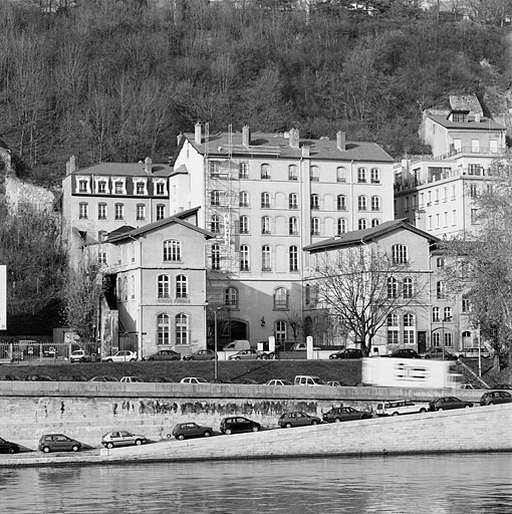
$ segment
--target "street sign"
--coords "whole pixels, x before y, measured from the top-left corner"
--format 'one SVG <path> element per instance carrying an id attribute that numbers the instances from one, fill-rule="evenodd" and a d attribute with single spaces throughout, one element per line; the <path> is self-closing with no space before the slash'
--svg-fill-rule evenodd
<path id="1" fill-rule="evenodd" d="M 5 265 L 0 265 L 0 330 L 6 330 L 7 328 L 6 306 L 7 294 L 7 274 Z"/>

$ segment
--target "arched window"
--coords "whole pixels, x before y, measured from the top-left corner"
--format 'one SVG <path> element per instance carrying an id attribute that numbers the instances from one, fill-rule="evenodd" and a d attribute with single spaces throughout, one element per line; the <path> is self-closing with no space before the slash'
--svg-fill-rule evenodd
<path id="1" fill-rule="evenodd" d="M 211 231 L 218 234 L 221 231 L 220 216 L 215 214 L 211 216 Z"/>
<path id="2" fill-rule="evenodd" d="M 392 246 L 392 256 L 393 264 L 408 264 L 408 247 L 403 244 L 396 244 Z"/>
<path id="3" fill-rule="evenodd" d="M 282 320 L 279 320 L 275 322 L 275 342 L 277 343 L 281 343 L 281 344 L 285 342 L 287 338 L 287 325 L 286 321 Z"/>
<path id="4" fill-rule="evenodd" d="M 403 283 L 403 298 L 405 299 L 409 299 L 413 298 L 413 282 L 412 278 L 406 277 L 408 278 L 404 278 Z"/>
<path id="5" fill-rule="evenodd" d="M 380 183 L 380 170 L 377 168 L 372 168 L 371 171 L 371 183 Z"/>
<path id="6" fill-rule="evenodd" d="M 299 231 L 299 227 L 298 218 L 296 217 L 293 217 L 289 218 L 289 235 L 298 235 Z"/>
<path id="7" fill-rule="evenodd" d="M 311 234 L 314 235 L 320 235 L 320 219 L 316 217 L 312 218 L 311 219 Z"/>
<path id="8" fill-rule="evenodd" d="M 238 289 L 234 287 L 229 287 L 225 289 L 224 294 L 224 305 L 229 308 L 234 309 L 238 309 Z"/>
<path id="9" fill-rule="evenodd" d="M 264 215 L 261 219 L 261 233 L 264 234 L 271 234 L 271 221 L 270 217 Z"/>
<path id="10" fill-rule="evenodd" d="M 98 220 L 106 220 L 107 218 L 107 204 L 105 203 L 99 203 L 98 206 Z"/>
<path id="11" fill-rule="evenodd" d="M 312 194 L 310 197 L 310 208 L 313 210 L 318 210 L 319 208 L 319 198 L 318 194 Z"/>
<path id="12" fill-rule="evenodd" d="M 444 345 L 447 346 L 453 346 L 453 335 L 451 332 L 447 331 L 445 331 L 444 336 Z"/>
<path id="13" fill-rule="evenodd" d="M 157 294 L 158 298 L 169 298 L 170 294 L 170 283 L 169 276 L 167 275 L 159 275 L 157 278 Z"/>
<path id="14" fill-rule="evenodd" d="M 298 271 L 298 247 L 294 245 L 293 245 L 289 247 L 289 271 L 294 272 Z"/>
<path id="15" fill-rule="evenodd" d="M 387 320 L 387 328 L 388 326 L 387 332 L 388 344 L 399 344 L 399 318 L 397 314 L 393 313 L 388 315 Z"/>
<path id="16" fill-rule="evenodd" d="M 310 180 L 313 181 L 319 181 L 319 170 L 318 166 L 311 166 L 310 171 Z"/>
<path id="17" fill-rule="evenodd" d="M 287 289 L 283 287 L 280 287 L 275 290 L 274 295 L 274 309 L 287 309 L 288 307 L 288 293 Z"/>
<path id="18" fill-rule="evenodd" d="M 298 209 L 298 195 L 294 193 L 290 193 L 289 196 L 289 209 Z"/>
<path id="19" fill-rule="evenodd" d="M 372 227 L 376 227 L 376 226 L 380 225 L 380 220 L 378 219 L 372 219 L 371 224 Z"/>
<path id="20" fill-rule="evenodd" d="M 132 275 L 130 277 L 130 295 L 131 299 L 135 299 L 135 277 L 136 276 Z"/>
<path id="21" fill-rule="evenodd" d="M 368 223 L 366 219 L 362 218 L 358 220 L 358 230 L 364 230 L 368 228 Z"/>
<path id="22" fill-rule="evenodd" d="M 270 165 L 265 163 L 261 165 L 261 179 L 271 179 L 270 166 Z"/>
<path id="23" fill-rule="evenodd" d="M 247 216 L 240 216 L 240 222 L 239 226 L 240 234 L 249 234 L 249 217 Z"/>
<path id="24" fill-rule="evenodd" d="M 371 201 L 371 210 L 374 211 L 380 211 L 381 209 L 381 198 L 378 196 L 372 196 Z"/>
<path id="25" fill-rule="evenodd" d="M 189 343 L 189 336 L 188 315 L 181 313 L 176 315 L 175 319 L 176 341 L 176 345 L 181 345 Z"/>
<path id="26" fill-rule="evenodd" d="M 261 193 L 261 208 L 269 208 L 271 207 L 270 200 L 270 193 L 266 192 L 262 192 L 264 193 Z"/>
<path id="27" fill-rule="evenodd" d="M 181 242 L 176 240 L 167 240 L 163 242 L 163 260 L 168 262 L 170 261 L 172 262 L 181 261 L 182 257 Z"/>
<path id="28" fill-rule="evenodd" d="M 169 345 L 171 338 L 170 336 L 171 332 L 170 317 L 166 314 L 159 314 L 157 317 L 157 335 L 158 345 Z"/>
<path id="29" fill-rule="evenodd" d="M 337 181 L 338 182 L 346 182 L 346 175 L 347 177 L 346 168 L 344 167 L 337 167 L 336 173 Z"/>
<path id="30" fill-rule="evenodd" d="M 367 197 L 363 195 L 359 195 L 361 196 L 358 196 L 358 211 L 367 211 Z"/>
<path id="31" fill-rule="evenodd" d="M 188 296 L 188 278 L 184 275 L 179 274 L 181 275 L 177 275 L 176 280 L 176 298 L 187 298 Z"/>
<path id="32" fill-rule="evenodd" d="M 288 179 L 292 181 L 297 181 L 298 179 L 298 169 L 296 165 L 290 165 L 288 169 Z"/>
<path id="33" fill-rule="evenodd" d="M 123 300 L 126 301 L 128 300 L 128 280 L 126 276 L 123 279 Z"/>
<path id="34" fill-rule="evenodd" d="M 249 245 L 241 245 L 240 248 L 240 271 L 250 271 L 249 249 Z"/>
<path id="35" fill-rule="evenodd" d="M 271 247 L 268 245 L 263 245 L 262 248 L 262 271 L 271 271 L 272 267 L 271 260 Z"/>
<path id="36" fill-rule="evenodd" d="M 249 193 L 245 191 L 241 191 L 239 195 L 239 206 L 242 207 L 249 207 Z"/>
<path id="37" fill-rule="evenodd" d="M 211 269 L 214 270 L 220 270 L 221 264 L 221 262 L 220 245 L 216 244 L 213 244 L 211 248 Z"/>
<path id="38" fill-rule="evenodd" d="M 403 340 L 404 344 L 415 344 L 415 317 L 412 313 L 408 313 L 403 316 Z"/>
<path id="39" fill-rule="evenodd" d="M 391 299 L 398 298 L 398 281 L 393 277 L 388 277 L 387 283 L 388 297 L 389 298 Z"/>
<path id="40" fill-rule="evenodd" d="M 347 232 L 347 220 L 344 218 L 338 218 L 337 223 L 337 235 L 339 236 Z"/>
<path id="41" fill-rule="evenodd" d="M 446 298 L 446 285 L 444 281 L 438 281 L 436 285 L 437 294 L 437 298 L 439 299 L 443 299 Z"/>
<path id="42" fill-rule="evenodd" d="M 364 168 L 360 167 L 359 169 L 358 167 L 358 183 L 366 183 L 367 181 L 367 170 Z"/>
<path id="43" fill-rule="evenodd" d="M 338 195 L 337 198 L 337 210 L 340 211 L 346 211 L 347 209 L 346 199 L 346 195 Z"/>
<path id="44" fill-rule="evenodd" d="M 161 220 L 165 218 L 165 205 L 161 204 L 158 204 L 156 207 L 156 221 Z"/>
<path id="45" fill-rule="evenodd" d="M 432 346 L 438 347 L 440 346 L 441 336 L 440 332 L 437 331 L 432 333 Z"/>
<path id="46" fill-rule="evenodd" d="M 432 310 L 432 321 L 435 322 L 440 322 L 440 308 L 438 307 L 433 307 Z"/>
<path id="47" fill-rule="evenodd" d="M 239 178 L 242 179 L 247 179 L 249 176 L 249 166 L 248 162 L 241 162 L 239 165 Z"/>
<path id="48" fill-rule="evenodd" d="M 471 347 L 472 347 L 472 341 L 471 332 L 469 331 L 465 331 L 463 332 L 462 333 L 462 348 L 465 349 Z"/>

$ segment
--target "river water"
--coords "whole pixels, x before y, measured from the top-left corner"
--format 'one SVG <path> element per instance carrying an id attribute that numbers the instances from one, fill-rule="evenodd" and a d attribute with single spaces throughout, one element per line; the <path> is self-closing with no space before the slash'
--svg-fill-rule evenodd
<path id="1" fill-rule="evenodd" d="M 50 513 L 80 514 L 121 513 L 217 513 L 222 514 L 265 513 L 415 513 L 449 514 L 490 513 L 503 514 L 512 513 L 512 454 L 472 454 L 313 459 L 172 463 L 95 466 L 84 466 L 0 469 L 0 513 Z"/>

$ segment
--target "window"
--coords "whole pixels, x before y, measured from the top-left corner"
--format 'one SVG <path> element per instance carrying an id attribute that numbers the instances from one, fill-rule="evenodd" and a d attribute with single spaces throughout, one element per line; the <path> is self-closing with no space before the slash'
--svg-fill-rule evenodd
<path id="1" fill-rule="evenodd" d="M 313 181 L 319 181 L 319 170 L 318 166 L 311 166 L 310 171 L 310 180 Z"/>
<path id="2" fill-rule="evenodd" d="M 440 345 L 440 333 L 438 332 L 433 332 L 432 335 L 432 346 L 439 347 Z"/>
<path id="3" fill-rule="evenodd" d="M 445 261 L 444 257 L 437 257 L 436 262 L 437 269 L 438 268 L 443 268 L 445 265 Z"/>
<path id="4" fill-rule="evenodd" d="M 246 162 L 241 162 L 239 165 L 239 178 L 242 179 L 248 179 L 249 177 L 249 164 Z"/>
<path id="5" fill-rule="evenodd" d="M 358 230 L 364 230 L 368 228 L 367 220 L 363 218 L 358 220 Z"/>
<path id="6" fill-rule="evenodd" d="M 116 203 L 115 206 L 115 220 L 123 220 L 124 218 L 124 204 L 118 203 Z"/>
<path id="7" fill-rule="evenodd" d="M 210 175 L 219 175 L 220 173 L 220 163 L 217 161 L 209 161 L 209 163 L 208 163 Z"/>
<path id="8" fill-rule="evenodd" d="M 299 227 L 298 218 L 296 217 L 293 217 L 289 218 L 289 235 L 298 235 L 299 231 Z"/>
<path id="9" fill-rule="evenodd" d="M 435 322 L 440 322 L 440 308 L 438 307 L 433 307 L 432 310 L 432 321 Z"/>
<path id="10" fill-rule="evenodd" d="M 218 190 L 214 190 L 210 192 L 210 204 L 213 206 L 220 206 L 221 204 L 221 200 L 222 192 Z"/>
<path id="11" fill-rule="evenodd" d="M 339 236 L 347 232 L 347 220 L 344 218 L 338 218 L 337 223 L 337 235 Z"/>
<path id="12" fill-rule="evenodd" d="M 78 192 L 81 193 L 87 193 L 88 191 L 88 181 L 86 180 L 79 180 L 78 185 Z"/>
<path id="13" fill-rule="evenodd" d="M 471 152 L 474 153 L 479 153 L 480 151 L 480 141 L 477 139 L 473 139 L 471 142 Z"/>
<path id="14" fill-rule="evenodd" d="M 156 207 L 156 221 L 161 220 L 165 218 L 165 205 L 159 204 Z"/>
<path id="15" fill-rule="evenodd" d="M 86 203 L 80 203 L 79 206 L 79 219 L 87 219 L 88 217 L 88 204 Z"/>
<path id="16" fill-rule="evenodd" d="M 229 308 L 234 309 L 238 309 L 238 289 L 234 287 L 229 287 L 225 289 L 224 294 L 224 305 Z"/>
<path id="17" fill-rule="evenodd" d="M 358 183 L 365 183 L 367 182 L 366 175 L 366 169 L 361 167 L 362 168 L 358 168 Z"/>
<path id="18" fill-rule="evenodd" d="M 274 309 L 287 309 L 288 307 L 288 292 L 286 288 L 282 287 L 275 289 L 274 296 Z"/>
<path id="19" fill-rule="evenodd" d="M 249 234 L 249 217 L 247 216 L 240 216 L 239 224 L 240 228 L 240 234 Z"/>
<path id="20" fill-rule="evenodd" d="M 399 344 L 399 319 L 397 314 L 389 314 L 387 318 L 387 334 L 388 344 Z"/>
<path id="21" fill-rule="evenodd" d="M 98 263 L 101 264 L 107 264 L 107 252 L 103 251 L 99 251 L 98 254 Z"/>
<path id="22" fill-rule="evenodd" d="M 372 168 L 371 171 L 371 183 L 380 183 L 380 170 L 377 168 Z"/>
<path id="23" fill-rule="evenodd" d="M 298 271 L 298 250 L 297 246 L 293 245 L 289 247 L 289 270 L 290 272 L 294 272 Z"/>
<path id="24" fill-rule="evenodd" d="M 408 264 L 408 246 L 401 244 L 395 244 L 392 248 L 392 256 L 393 264 Z"/>
<path id="25" fill-rule="evenodd" d="M 388 277 L 387 281 L 387 285 L 388 297 L 390 299 L 398 298 L 398 281 L 393 277 Z"/>
<path id="26" fill-rule="evenodd" d="M 249 193 L 247 192 L 240 192 L 239 199 L 239 206 L 242 207 L 249 207 Z"/>
<path id="27" fill-rule="evenodd" d="M 473 198 L 477 198 L 478 196 L 478 186 L 475 184 L 470 184 L 470 197 Z"/>
<path id="28" fill-rule="evenodd" d="M 175 319 L 176 327 L 175 325 L 176 335 L 176 345 L 188 344 L 189 335 L 188 324 L 188 315 L 181 313 L 176 315 Z"/>
<path id="29" fill-rule="evenodd" d="M 267 164 L 262 164 L 261 167 L 261 179 L 271 179 L 270 168 L 271 167 Z"/>
<path id="30" fill-rule="evenodd" d="M 221 262 L 220 247 L 218 244 L 213 244 L 211 248 L 211 269 L 214 270 L 220 270 L 221 266 Z"/>
<path id="31" fill-rule="evenodd" d="M 265 216 L 261 218 L 261 233 L 264 234 L 271 234 L 271 222 L 270 218 L 271 217 Z"/>
<path id="32" fill-rule="evenodd" d="M 262 192 L 264 193 L 261 193 L 261 208 L 270 208 L 270 193 L 266 192 Z"/>
<path id="33" fill-rule="evenodd" d="M 405 299 L 409 299 L 413 298 L 413 282 L 412 278 L 406 277 L 408 278 L 404 278 L 403 283 L 403 298 Z"/>
<path id="34" fill-rule="evenodd" d="M 136 185 L 136 194 L 139 195 L 144 195 L 145 193 L 145 183 L 143 182 L 137 182 Z"/>
<path id="35" fill-rule="evenodd" d="M 165 183 L 163 182 L 157 182 L 156 185 L 156 195 L 165 195 Z"/>
<path id="36" fill-rule="evenodd" d="M 124 183 L 121 181 L 115 181 L 114 184 L 114 194 L 118 195 L 124 193 Z"/>
<path id="37" fill-rule="evenodd" d="M 462 298 L 461 303 L 461 309 L 462 313 L 469 313 L 470 311 L 470 301 L 468 297 L 464 295 Z"/>
<path id="38" fill-rule="evenodd" d="M 453 346 L 453 336 L 451 332 L 445 332 L 444 335 L 444 345 L 447 346 Z"/>
<path id="39" fill-rule="evenodd" d="M 298 169 L 296 165 L 290 165 L 288 169 L 288 179 L 291 181 L 297 181 L 298 179 Z"/>
<path id="40" fill-rule="evenodd" d="M 437 293 L 437 297 L 438 299 L 442 299 L 446 298 L 446 286 L 444 281 L 438 281 L 436 285 Z"/>
<path id="41" fill-rule="evenodd" d="M 188 296 L 188 278 L 184 275 L 181 274 L 176 276 L 176 298 L 187 298 Z"/>
<path id="42" fill-rule="evenodd" d="M 167 240 L 163 242 L 163 261 L 169 261 L 174 262 L 181 261 L 182 257 L 181 252 L 182 254 L 181 242 L 176 240 Z"/>
<path id="43" fill-rule="evenodd" d="M 289 209 L 298 209 L 298 195 L 294 193 L 291 193 L 289 196 Z"/>
<path id="44" fill-rule="evenodd" d="M 262 246 L 262 271 L 271 271 L 271 249 L 269 245 L 266 245 Z"/>
<path id="45" fill-rule="evenodd" d="M 344 167 L 337 167 L 336 174 L 337 182 L 346 182 L 347 173 L 346 172 L 346 168 Z"/>
<path id="46" fill-rule="evenodd" d="M 130 297 L 131 299 L 135 299 L 135 277 L 136 276 L 132 275 L 130 277 Z"/>
<path id="47" fill-rule="evenodd" d="M 136 219 L 139 220 L 145 220 L 146 216 L 146 206 L 143 204 L 138 204 L 136 207 Z"/>
<path id="48" fill-rule="evenodd" d="M 319 196 L 316 194 L 312 194 L 310 197 L 310 208 L 313 210 L 318 210 L 319 208 Z"/>
<path id="49" fill-rule="evenodd" d="M 211 232 L 217 233 L 218 235 L 221 231 L 220 217 L 215 214 L 211 216 L 210 228 Z"/>
<path id="50" fill-rule="evenodd" d="M 371 210 L 374 211 L 380 211 L 381 209 L 381 198 L 378 196 L 372 196 L 371 201 Z"/>
<path id="51" fill-rule="evenodd" d="M 166 275 L 159 275 L 157 278 L 157 297 L 160 298 L 169 298 L 170 294 L 170 281 L 168 276 Z"/>
<path id="52" fill-rule="evenodd" d="M 315 217 L 311 219 L 311 234 L 314 235 L 320 235 L 320 219 Z"/>
<path id="53" fill-rule="evenodd" d="M 403 340 L 404 344 L 411 344 L 411 345 L 415 343 L 415 315 L 408 313 L 403 316 Z"/>
<path id="54" fill-rule="evenodd" d="M 283 343 L 286 341 L 287 337 L 287 326 L 286 321 L 282 320 L 278 320 L 275 324 L 275 342 L 278 343 Z"/>
<path id="55" fill-rule="evenodd" d="M 444 314 L 444 321 L 447 322 L 451 322 L 453 319 L 453 312 L 452 307 L 445 307 L 443 312 Z"/>
<path id="56" fill-rule="evenodd" d="M 123 300 L 126 301 L 128 300 L 128 279 L 125 275 L 125 277 L 123 277 Z"/>
<path id="57" fill-rule="evenodd" d="M 249 246 L 247 245 L 241 245 L 240 248 L 240 271 L 249 271 L 250 269 L 249 252 Z"/>
<path id="58" fill-rule="evenodd" d="M 358 211 L 367 211 L 367 197 L 363 195 L 359 195 L 361 196 L 358 196 Z"/>
<path id="59" fill-rule="evenodd" d="M 107 190 L 107 185 L 106 181 L 102 180 L 100 181 L 98 181 L 97 185 L 99 194 L 105 194 Z"/>
<path id="60" fill-rule="evenodd" d="M 380 220 L 375 218 L 373 220 L 372 218 L 371 225 L 372 227 L 376 227 L 376 226 L 380 225 Z"/>
<path id="61" fill-rule="evenodd" d="M 346 211 L 347 209 L 346 196 L 344 195 L 338 195 L 337 198 L 337 210 L 340 211 Z"/>
<path id="62" fill-rule="evenodd" d="M 161 314 L 157 316 L 157 333 L 158 333 L 157 337 L 159 345 L 170 345 L 170 328 L 171 330 L 170 321 L 170 317 L 166 314 Z"/>

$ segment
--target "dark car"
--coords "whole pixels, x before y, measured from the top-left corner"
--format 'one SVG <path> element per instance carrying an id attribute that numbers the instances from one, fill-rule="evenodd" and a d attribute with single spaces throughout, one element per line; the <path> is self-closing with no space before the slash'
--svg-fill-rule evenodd
<path id="1" fill-rule="evenodd" d="M 169 434 L 168 437 L 172 436 L 179 440 L 182 440 L 186 438 L 203 437 L 210 437 L 213 432 L 213 428 L 206 426 L 200 426 L 194 422 L 178 423 L 173 429 L 172 434 Z"/>
<path id="2" fill-rule="evenodd" d="M 25 379 L 27 381 L 53 381 L 53 378 L 47 375 L 29 374 L 31 375 L 26 376 Z"/>
<path id="3" fill-rule="evenodd" d="M 512 385 L 510 384 L 496 384 L 493 388 L 493 389 L 506 390 L 512 390 Z"/>
<path id="4" fill-rule="evenodd" d="M 512 403 L 512 394 L 507 391 L 499 390 L 497 391 L 493 391 L 487 392 L 481 397 L 480 401 L 480 405 L 484 406 L 485 405 L 489 405 L 505 403 Z"/>
<path id="5" fill-rule="evenodd" d="M 408 348 L 402 348 L 395 351 L 388 356 L 391 357 L 396 358 L 417 359 L 421 359 L 421 357 L 414 349 Z"/>
<path id="6" fill-rule="evenodd" d="M 173 350 L 169 349 L 162 349 L 157 352 L 146 357 L 142 360 L 153 361 L 179 361 L 181 358 L 181 354 Z"/>
<path id="7" fill-rule="evenodd" d="M 445 349 L 441 347 L 432 347 L 420 355 L 422 357 L 425 359 L 448 360 L 456 360 L 459 358 L 453 354 Z"/>
<path id="8" fill-rule="evenodd" d="M 453 396 L 448 396 L 444 397 L 440 397 L 436 398 L 429 402 L 429 411 L 436 411 L 456 409 L 473 407 L 473 403 L 465 401 Z"/>
<path id="9" fill-rule="evenodd" d="M 20 451 L 20 447 L 17 443 L 10 442 L 2 438 L 0 438 L 0 453 L 7 453 L 12 454 L 17 453 Z"/>
<path id="10" fill-rule="evenodd" d="M 231 417 L 227 417 L 223 419 L 220 424 L 220 431 L 224 434 L 230 435 L 231 434 L 245 432 L 257 432 L 261 429 L 261 425 L 258 423 L 241 416 L 235 416 Z"/>
<path id="11" fill-rule="evenodd" d="M 81 448 L 81 443 L 77 441 L 62 434 L 48 434 L 42 436 L 39 441 L 39 450 L 48 453 L 52 451 L 69 451 L 78 452 Z"/>
<path id="12" fill-rule="evenodd" d="M 215 351 L 208 349 L 201 349 L 196 352 L 189 355 L 185 355 L 183 356 L 183 360 L 196 360 L 200 361 L 205 360 L 214 360 L 216 355 Z"/>
<path id="13" fill-rule="evenodd" d="M 321 423 L 321 419 L 315 416 L 313 416 L 301 411 L 295 411 L 291 412 L 288 412 L 281 415 L 278 421 L 279 426 L 282 428 L 287 428 L 303 426 L 316 425 Z"/>
<path id="14" fill-rule="evenodd" d="M 333 408 L 327 412 L 323 416 L 323 420 L 326 422 L 339 422 L 364 419 L 369 419 L 373 417 L 371 413 L 357 410 L 351 407 L 347 406 L 348 407 L 339 407 Z"/>
<path id="15" fill-rule="evenodd" d="M 364 357 L 363 353 L 361 349 L 351 348 L 346 348 L 346 349 L 333 353 L 329 355 L 329 359 L 360 359 Z"/>

